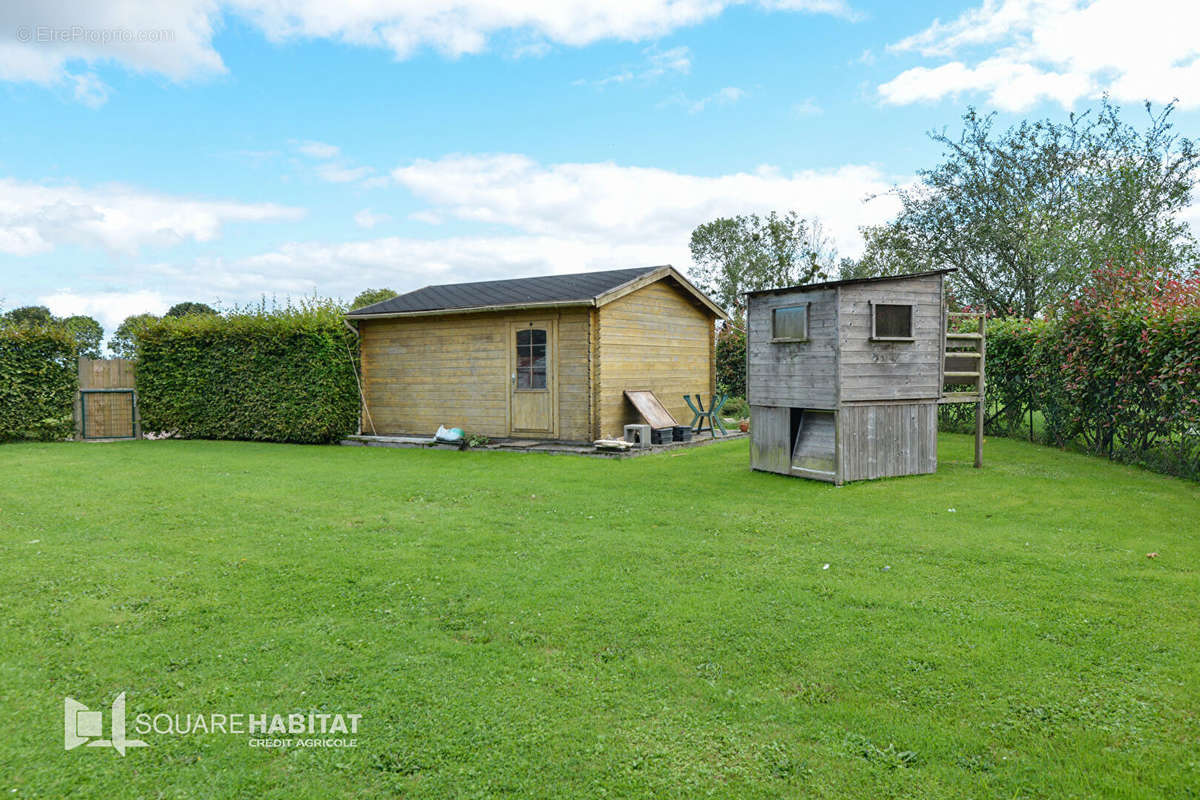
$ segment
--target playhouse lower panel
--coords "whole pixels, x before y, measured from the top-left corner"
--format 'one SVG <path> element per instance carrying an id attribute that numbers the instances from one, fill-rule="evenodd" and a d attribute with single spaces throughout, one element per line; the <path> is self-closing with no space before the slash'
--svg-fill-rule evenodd
<path id="1" fill-rule="evenodd" d="M 751 406 L 751 437 L 750 458 L 753 469 L 837 483 L 860 480 L 935 472 L 937 465 L 937 402 L 916 402 L 842 405 L 835 409 L 827 409 Z"/>

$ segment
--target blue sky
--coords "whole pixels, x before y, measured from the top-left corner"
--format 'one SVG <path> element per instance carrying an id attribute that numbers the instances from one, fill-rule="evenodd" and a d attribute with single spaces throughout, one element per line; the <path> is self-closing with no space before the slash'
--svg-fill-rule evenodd
<path id="1" fill-rule="evenodd" d="M 1087 108 L 1106 90 L 1136 116 L 1140 100 L 1179 100 L 1178 125 L 1186 135 L 1200 134 L 1200 51 L 1195 4 L 1071 0 L 881 3 L 810 0 L 737 4 L 670 0 L 610 4 L 375 0 L 308 0 L 284 14 L 273 0 L 184 0 L 72 11 L 9 2 L 0 17 L 0 305 L 47 304 L 57 313 L 91 313 L 110 329 L 130 312 L 160 312 L 179 299 L 230 304 L 309 293 L 348 298 L 370 285 L 405 290 L 433 283 L 670 262 L 688 267 L 687 235 L 694 226 L 718 215 L 791 208 L 818 218 L 843 254 L 857 255 L 859 226 L 887 220 L 896 210 L 893 199 L 863 200 L 907 180 L 939 155 L 925 132 L 955 124 L 968 103 L 1000 112 L 1003 122 Z"/>

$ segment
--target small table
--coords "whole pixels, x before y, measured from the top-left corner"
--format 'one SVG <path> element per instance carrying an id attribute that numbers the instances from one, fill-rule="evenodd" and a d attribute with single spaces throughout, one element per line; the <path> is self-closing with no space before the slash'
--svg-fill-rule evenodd
<path id="1" fill-rule="evenodd" d="M 705 411 L 700 393 L 693 396 L 695 400 L 694 404 L 691 396 L 684 395 L 684 399 L 694 416 L 690 424 L 696 433 L 702 433 L 705 428 L 705 422 L 707 421 L 710 433 L 714 439 L 716 429 L 720 429 L 723 436 L 728 435 L 720 419 L 720 411 L 729 397 L 728 393 L 720 393 L 713 396 L 709 410 Z"/>

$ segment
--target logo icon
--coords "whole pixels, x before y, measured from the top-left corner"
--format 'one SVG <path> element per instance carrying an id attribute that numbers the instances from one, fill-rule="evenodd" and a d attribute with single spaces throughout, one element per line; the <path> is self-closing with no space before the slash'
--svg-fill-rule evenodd
<path id="1" fill-rule="evenodd" d="M 112 747 L 123 757 L 126 753 L 126 748 L 145 747 L 147 743 L 138 739 L 126 740 L 125 735 L 126 731 L 125 708 L 125 693 L 121 692 L 115 699 L 111 708 L 111 739 L 98 738 L 103 736 L 103 715 L 101 711 L 90 711 L 87 706 L 67 696 L 64 702 L 64 750 L 70 750 L 85 744 L 89 747 Z"/>

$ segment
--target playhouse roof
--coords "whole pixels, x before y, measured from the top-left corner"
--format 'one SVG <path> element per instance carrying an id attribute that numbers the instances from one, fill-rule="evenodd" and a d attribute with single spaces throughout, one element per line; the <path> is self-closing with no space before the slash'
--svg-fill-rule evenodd
<path id="1" fill-rule="evenodd" d="M 824 282 L 746 292 L 746 296 L 755 296 L 786 292 L 814 290 L 850 285 L 901 280 L 954 272 L 958 268 L 943 268 L 932 270 L 898 275 L 867 277 Z"/>

